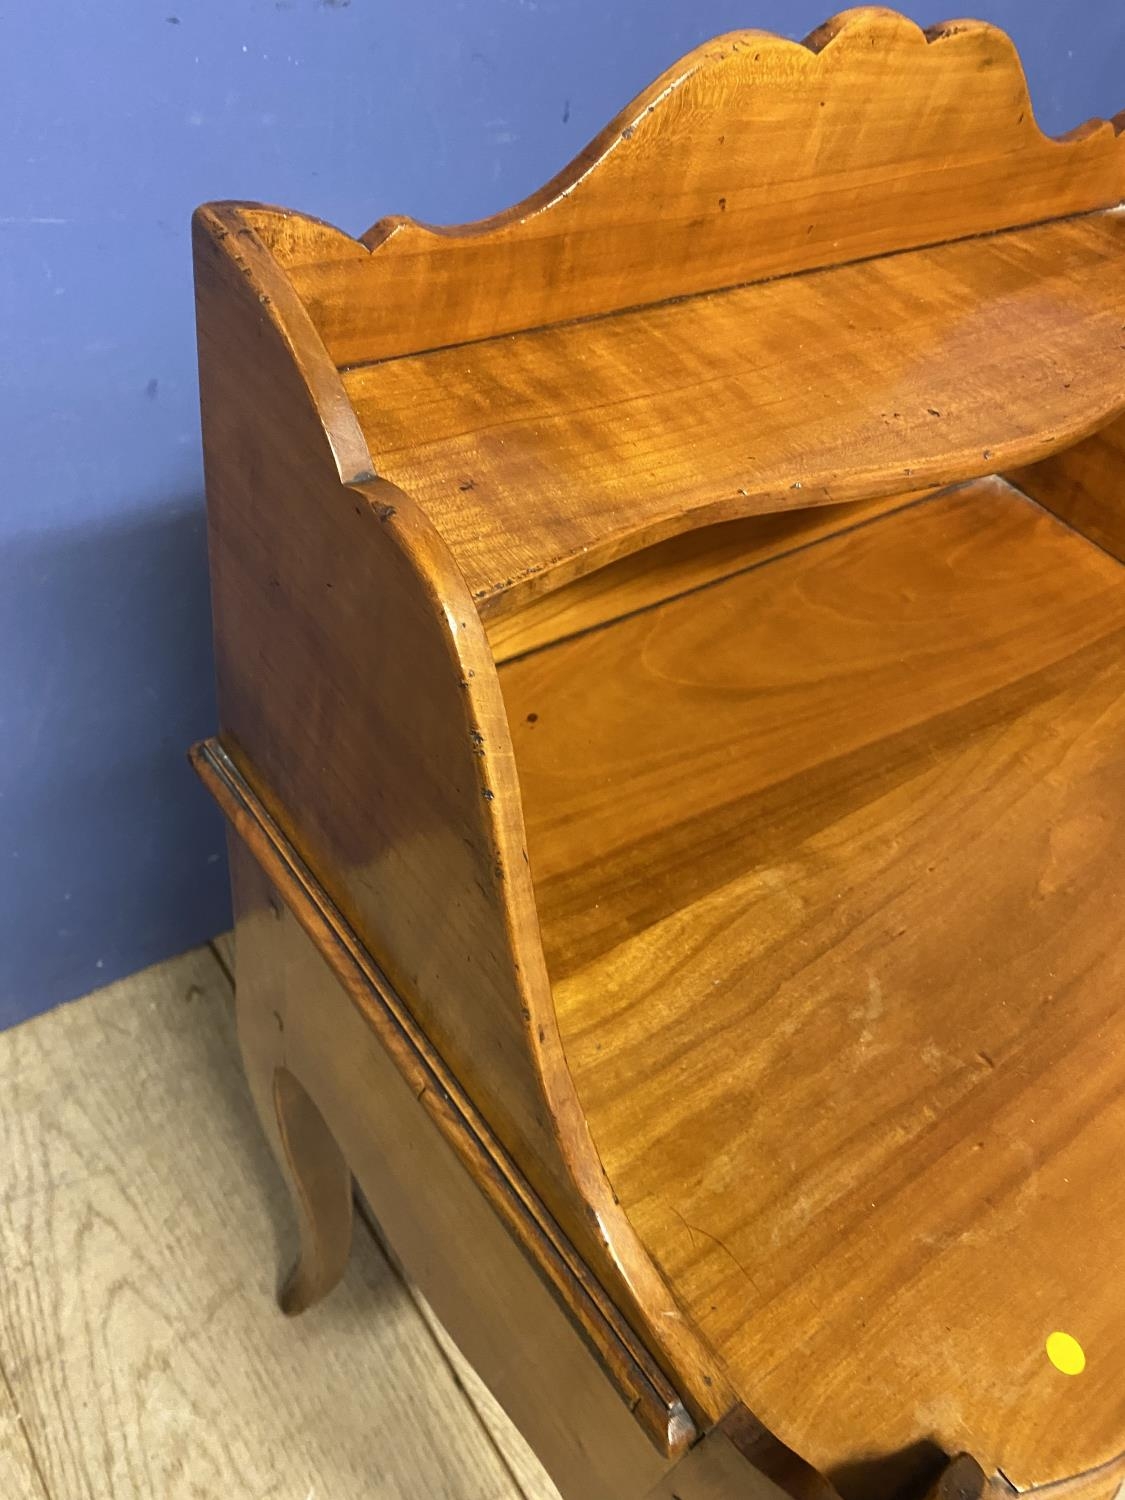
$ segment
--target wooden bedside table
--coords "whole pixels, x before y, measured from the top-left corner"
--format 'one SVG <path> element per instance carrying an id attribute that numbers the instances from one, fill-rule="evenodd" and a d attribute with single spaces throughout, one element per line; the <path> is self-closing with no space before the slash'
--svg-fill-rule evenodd
<path id="1" fill-rule="evenodd" d="M 495 219 L 447 231 L 385 219 L 358 241 L 323 223 L 259 204 L 211 204 L 195 217 L 200 353 L 221 730 L 192 756 L 232 824 L 240 1032 L 249 1080 L 301 1218 L 302 1256 L 282 1299 L 295 1312 L 332 1288 L 348 1255 L 353 1172 L 403 1263 L 570 1500 L 1053 1495 L 1109 1498 L 1125 1476 L 1125 1294 L 1121 1289 L 1125 951 L 1115 910 L 1125 893 L 1125 438 L 1125 149 L 1107 122 L 1049 141 L 1036 126 L 1012 43 L 993 27 L 961 21 L 925 34 L 889 10 L 849 11 L 800 45 L 752 31 L 702 46 L 652 85 L 540 194 Z"/>

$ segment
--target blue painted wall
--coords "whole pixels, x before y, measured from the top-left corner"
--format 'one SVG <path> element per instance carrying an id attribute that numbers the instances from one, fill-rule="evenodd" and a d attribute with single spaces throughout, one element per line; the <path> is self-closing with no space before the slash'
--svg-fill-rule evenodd
<path id="1" fill-rule="evenodd" d="M 0 452 L 0 1018 L 2 1026 L 210 937 L 228 922 L 222 830 L 182 759 L 185 746 L 214 727 L 195 378 L 188 220 L 193 205 L 208 198 L 251 197 L 298 207 L 357 232 L 385 211 L 455 222 L 494 211 L 540 185 L 642 85 L 692 45 L 722 30 L 754 24 L 801 36 L 826 17 L 831 0 L 396 0 L 58 0 L 4 9 L 0 30 Z M 1009 29 L 1024 55 L 1041 124 L 1053 132 L 1125 106 L 1125 11 L 1118 0 L 968 0 L 964 8 Z M 941 18 L 935 3 L 904 7 L 923 23 Z"/>

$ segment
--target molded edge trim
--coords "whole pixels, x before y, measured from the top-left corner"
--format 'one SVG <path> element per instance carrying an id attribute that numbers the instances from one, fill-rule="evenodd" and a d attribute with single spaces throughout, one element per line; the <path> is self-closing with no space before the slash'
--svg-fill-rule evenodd
<path id="1" fill-rule="evenodd" d="M 285 837 L 219 742 L 213 739 L 194 746 L 189 756 L 192 766 L 356 1006 L 518 1245 L 532 1262 L 660 1453 L 675 1459 L 701 1436 L 677 1392 L 639 1341 L 425 1037 L 377 965 Z"/>
<path id="2" fill-rule="evenodd" d="M 212 253 L 226 258 L 240 288 L 246 286 L 297 371 L 325 440 L 325 484 L 350 486 L 354 497 L 374 509 L 424 594 L 432 617 L 442 622 L 449 665 L 461 678 L 459 698 L 482 786 L 487 839 L 505 871 L 504 938 L 523 1012 L 522 1045 L 530 1084 L 549 1117 L 543 1136 L 535 1145 L 539 1202 L 573 1213 L 565 1222 L 567 1244 L 580 1247 L 579 1265 L 596 1268 L 594 1279 L 606 1304 L 629 1323 L 639 1344 L 677 1383 L 685 1405 L 701 1427 L 720 1419 L 735 1398 L 715 1353 L 682 1310 L 614 1194 L 595 1147 L 564 1056 L 540 939 L 530 873 L 523 854 L 522 810 L 504 707 L 492 655 L 463 576 L 439 532 L 405 493 L 365 472 L 371 459 L 340 379 L 283 267 L 236 210 L 212 205 L 197 211 L 194 229 Z M 484 1113 L 488 1101 L 479 1099 L 474 1108 Z"/>
<path id="3" fill-rule="evenodd" d="M 369 448 L 337 369 L 330 361 L 322 341 L 282 262 L 260 237 L 238 203 L 217 202 L 200 205 L 192 215 L 194 233 L 208 238 L 254 286 L 260 303 L 285 346 L 289 358 L 302 379 L 320 421 L 341 483 L 358 482 L 375 478 Z M 199 273 L 197 252 L 196 277 Z"/>

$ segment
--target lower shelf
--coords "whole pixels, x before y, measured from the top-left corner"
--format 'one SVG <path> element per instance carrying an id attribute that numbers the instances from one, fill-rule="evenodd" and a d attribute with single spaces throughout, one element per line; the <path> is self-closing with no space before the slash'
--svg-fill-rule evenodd
<path id="1" fill-rule="evenodd" d="M 966 1449 L 1021 1490 L 1093 1468 L 1121 1449 L 1125 1313 L 1118 1268 L 1125 1204 L 1119 1161 L 1125 1130 L 1125 945 L 1118 941 L 1125 886 L 1125 569 L 997 479 L 914 505 L 774 562 L 505 664 L 500 671 L 513 729 L 544 936 L 567 1054 L 607 1173 L 636 1226 L 756 1415 L 851 1494 L 873 1495 L 855 1459 L 857 1440 L 923 1468 L 929 1437 L 948 1452 Z M 1056 1329 L 1075 1335 L 1087 1352 L 1084 1373 L 1067 1377 L 1048 1360 L 1044 1341 Z"/>

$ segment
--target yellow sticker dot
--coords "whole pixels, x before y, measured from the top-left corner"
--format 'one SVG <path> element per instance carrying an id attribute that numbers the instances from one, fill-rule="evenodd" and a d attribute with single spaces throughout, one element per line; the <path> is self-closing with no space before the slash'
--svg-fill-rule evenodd
<path id="1" fill-rule="evenodd" d="M 1046 1353 L 1052 1364 L 1062 1373 L 1068 1375 L 1078 1375 L 1085 1369 L 1086 1361 L 1085 1353 L 1080 1343 L 1070 1334 L 1056 1330 L 1050 1334 L 1046 1341 Z"/>

